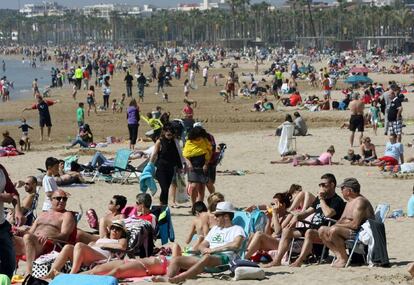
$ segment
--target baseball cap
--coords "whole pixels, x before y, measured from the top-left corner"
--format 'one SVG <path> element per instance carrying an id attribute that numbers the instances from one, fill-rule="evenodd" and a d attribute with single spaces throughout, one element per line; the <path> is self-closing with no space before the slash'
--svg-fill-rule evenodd
<path id="1" fill-rule="evenodd" d="M 359 192 L 360 190 L 360 184 L 356 178 L 345 178 L 343 182 L 338 186 L 338 188 L 347 187 L 352 189 L 356 192 Z"/>

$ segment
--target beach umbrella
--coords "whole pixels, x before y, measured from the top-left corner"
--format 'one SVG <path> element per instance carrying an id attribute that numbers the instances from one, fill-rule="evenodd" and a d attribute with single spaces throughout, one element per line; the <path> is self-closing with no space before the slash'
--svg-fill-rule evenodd
<path id="1" fill-rule="evenodd" d="M 354 85 L 360 83 L 372 83 L 373 81 L 373 80 L 366 76 L 358 75 L 354 75 L 349 77 L 345 80 L 345 84 L 346 83 Z"/>
<path id="2" fill-rule="evenodd" d="M 352 69 L 351 67 L 350 73 L 368 73 L 369 71 L 369 69 L 365 67 L 353 67 Z"/>

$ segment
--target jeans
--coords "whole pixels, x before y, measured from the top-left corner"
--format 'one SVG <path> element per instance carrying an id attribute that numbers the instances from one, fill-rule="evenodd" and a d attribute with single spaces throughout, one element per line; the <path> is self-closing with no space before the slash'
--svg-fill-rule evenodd
<path id="1" fill-rule="evenodd" d="M 141 84 L 139 85 L 138 86 L 138 93 L 139 97 L 142 97 L 143 99 L 144 95 L 144 91 L 145 85 Z"/>
<path id="2" fill-rule="evenodd" d="M 132 97 L 132 86 L 130 85 L 126 85 L 126 89 L 127 97 Z"/>
<path id="3" fill-rule="evenodd" d="M 104 164 L 109 166 L 113 166 L 113 160 L 109 160 L 100 152 L 96 152 L 91 161 L 90 166 L 94 168 L 98 167 Z"/>
<path id="4" fill-rule="evenodd" d="M 15 254 L 14 247 L 12 241 L 11 226 L 6 220 L 0 227 L 0 274 L 4 274 L 11 278 L 13 276 L 16 264 Z"/>
<path id="5" fill-rule="evenodd" d="M 107 109 L 109 108 L 109 95 L 103 95 L 104 104 L 104 108 Z"/>
<path id="6" fill-rule="evenodd" d="M 72 141 L 71 147 L 72 147 L 78 144 L 82 147 L 86 148 L 90 146 L 89 145 L 88 143 L 84 141 L 78 136 L 74 141 Z"/>

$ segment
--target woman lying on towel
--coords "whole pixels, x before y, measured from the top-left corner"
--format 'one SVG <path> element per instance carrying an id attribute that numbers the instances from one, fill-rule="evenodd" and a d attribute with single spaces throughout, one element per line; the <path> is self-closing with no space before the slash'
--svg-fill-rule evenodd
<path id="1" fill-rule="evenodd" d="M 95 262 L 108 259 L 112 253 L 104 248 L 113 249 L 126 250 L 127 246 L 126 229 L 123 221 L 119 220 L 117 221 L 113 221 L 111 225 L 109 238 L 101 238 L 94 242 L 89 243 L 89 245 L 79 242 L 75 246 L 67 244 L 63 248 L 52 265 L 52 266 L 48 274 L 44 277 L 45 279 L 54 278 L 62 269 L 68 260 L 72 260 L 72 268 L 70 272 L 72 274 L 77 273 L 82 265 L 89 265 Z"/>
<path id="2" fill-rule="evenodd" d="M 293 166 L 312 165 L 326 165 L 341 164 L 336 162 L 332 162 L 332 158 L 335 152 L 335 148 L 332 144 L 327 150 L 327 151 L 323 153 L 318 157 L 313 159 L 310 155 L 306 154 L 298 155 L 291 157 L 284 157 L 280 160 L 276 161 L 272 161 L 269 163 L 274 164 L 284 164 L 293 163 Z"/>

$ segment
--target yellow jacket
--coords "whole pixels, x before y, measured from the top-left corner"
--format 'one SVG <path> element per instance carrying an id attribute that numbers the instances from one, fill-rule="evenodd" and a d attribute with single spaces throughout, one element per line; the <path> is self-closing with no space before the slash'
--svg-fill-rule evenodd
<path id="1" fill-rule="evenodd" d="M 206 162 L 210 161 L 212 154 L 212 146 L 208 139 L 204 138 L 199 138 L 201 139 L 193 140 L 187 140 L 184 147 L 183 152 L 183 156 L 188 159 L 188 158 L 195 157 L 203 155 L 205 155 Z"/>

